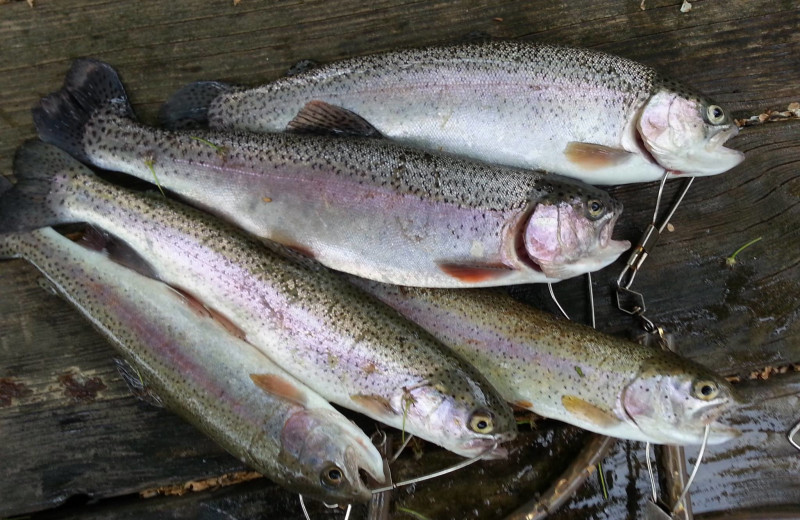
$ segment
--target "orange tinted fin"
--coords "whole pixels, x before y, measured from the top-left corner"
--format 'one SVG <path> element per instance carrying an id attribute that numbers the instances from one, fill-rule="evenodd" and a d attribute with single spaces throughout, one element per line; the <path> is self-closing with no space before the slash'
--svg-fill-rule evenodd
<path id="1" fill-rule="evenodd" d="M 533 407 L 533 403 L 529 401 L 524 400 L 520 400 L 512 403 L 513 406 L 518 408 L 520 409 L 529 410 Z"/>
<path id="2" fill-rule="evenodd" d="M 202 317 L 207 317 L 212 319 L 219 323 L 229 334 L 239 339 L 245 340 L 247 336 L 245 332 L 224 315 L 214 309 L 207 306 L 191 294 L 179 288 L 170 286 L 184 301 L 195 313 Z"/>
<path id="3" fill-rule="evenodd" d="M 439 263 L 438 266 L 444 273 L 465 283 L 476 283 L 493 280 L 503 277 L 511 273 L 513 270 L 503 265 L 492 266 L 494 265 L 475 265 L 451 263 Z"/>
<path id="4" fill-rule="evenodd" d="M 260 388 L 267 393 L 273 395 L 289 400 L 301 406 L 306 406 L 307 402 L 303 393 L 294 383 L 278 375 L 270 374 L 250 374 L 251 380 Z"/>
<path id="5" fill-rule="evenodd" d="M 571 162 L 588 170 L 595 170 L 618 165 L 624 162 L 633 154 L 624 150 L 591 143 L 575 142 L 569 142 L 564 151 L 566 158 Z"/>
<path id="6" fill-rule="evenodd" d="M 383 137 L 378 130 L 362 117 L 347 109 L 318 100 L 314 100 L 307 103 L 287 125 L 287 130 L 296 133 L 308 133 L 330 135 L 374 137 Z"/>
<path id="7" fill-rule="evenodd" d="M 367 395 L 363 394 L 355 394 L 350 396 L 350 399 L 361 407 L 370 411 L 375 415 L 380 416 L 387 416 L 394 417 L 398 415 L 386 398 L 372 394 Z"/>
<path id="8" fill-rule="evenodd" d="M 562 398 L 562 403 L 566 410 L 577 417 L 600 427 L 609 427 L 620 423 L 619 419 L 609 413 L 590 403 L 578 397 L 571 395 L 564 395 Z"/>

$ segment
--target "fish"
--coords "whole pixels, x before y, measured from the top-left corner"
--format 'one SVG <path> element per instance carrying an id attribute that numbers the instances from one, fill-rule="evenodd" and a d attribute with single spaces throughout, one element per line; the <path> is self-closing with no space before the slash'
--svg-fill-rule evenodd
<path id="1" fill-rule="evenodd" d="M 385 140 L 372 138 L 346 139 L 329 136 L 203 132 L 172 132 L 136 124 L 122 84 L 115 70 L 103 62 L 85 59 L 74 62 L 61 90 L 44 98 L 32 113 L 40 138 L 98 167 L 124 172 L 159 186 L 255 235 L 296 249 L 333 269 L 388 283 L 433 287 L 477 287 L 558 281 L 603 268 L 631 246 L 629 241 L 611 239 L 622 205 L 602 190 L 571 179 L 486 164 L 399 146 Z"/>
<path id="2" fill-rule="evenodd" d="M 708 368 L 671 352 L 638 344 L 571 321 L 566 321 L 517 301 L 499 290 L 436 290 L 388 285 L 348 276 L 350 282 L 393 307 L 403 315 L 421 326 L 481 370 L 506 400 L 541 416 L 565 422 L 603 435 L 657 444 L 682 445 L 701 445 L 706 425 L 711 425 L 709 443 L 721 443 L 739 436 L 739 430 L 716 420 L 723 414 L 737 407 L 741 399 L 728 382 Z"/>
<path id="3" fill-rule="evenodd" d="M 0 235 L 0 258 L 23 258 L 40 270 L 53 287 L 109 340 L 133 369 L 134 373 L 163 404 L 210 437 L 230 453 L 278 484 L 292 491 L 326 502 L 364 502 L 370 500 L 371 492 L 358 473 L 362 470 L 378 481 L 386 481 L 382 458 L 367 436 L 323 398 L 280 368 L 256 348 L 232 335 L 209 314 L 187 301 L 186 297 L 165 284 L 129 269 L 104 253 L 73 242 L 51 228 L 43 228 L 29 233 Z"/>
<path id="4" fill-rule="evenodd" d="M 390 51 L 336 61 L 250 89 L 212 81 L 193 82 L 176 92 L 162 109 L 162 120 L 169 125 L 204 123 L 215 129 L 258 132 L 309 131 L 335 126 L 319 107 L 336 107 L 353 113 L 369 123 L 375 132 L 396 142 L 432 150 L 441 150 L 488 162 L 530 169 L 541 169 L 598 185 L 622 184 L 659 180 L 666 172 L 669 177 L 706 176 L 724 173 L 743 161 L 744 153 L 722 146 L 739 131 L 728 111 L 699 93 L 635 61 L 594 50 L 514 40 L 481 42 Z"/>
<path id="5" fill-rule="evenodd" d="M 23 232 L 47 225 L 82 222 L 105 232 L 121 244 L 120 248 L 135 251 L 139 262 L 129 258 L 125 263 L 201 301 L 235 335 L 254 346 L 287 372 L 330 401 L 467 457 L 501 457 L 505 452 L 500 444 L 516 437 L 516 424 L 510 407 L 478 371 L 423 330 L 321 266 L 304 266 L 272 251 L 259 240 L 207 214 L 156 194 L 138 193 L 105 182 L 61 149 L 34 140 L 17 151 L 15 175 L 18 182 L 0 197 L 0 232 Z"/>

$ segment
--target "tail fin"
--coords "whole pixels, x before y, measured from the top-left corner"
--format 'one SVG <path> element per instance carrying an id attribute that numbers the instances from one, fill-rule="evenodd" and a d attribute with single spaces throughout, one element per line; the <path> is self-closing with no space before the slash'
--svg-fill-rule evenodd
<path id="1" fill-rule="evenodd" d="M 171 130 L 195 128 L 208 126 L 208 111 L 213 100 L 221 94 L 237 88 L 224 83 L 212 81 L 199 81 L 187 85 L 176 92 L 169 99 L 160 109 L 159 118 L 162 125 Z"/>
<path id="2" fill-rule="evenodd" d="M 86 172 L 92 174 L 89 170 L 62 150 L 36 140 L 31 140 L 23 144 L 17 151 L 14 161 L 14 174 L 18 180 L 14 186 L 0 194 L 0 233 L 20 232 L 73 221 L 61 203 L 64 199 L 63 190 L 53 186 L 65 182 L 69 177 Z"/>
<path id="3" fill-rule="evenodd" d="M 133 113 L 123 86 L 117 72 L 109 65 L 101 61 L 90 59 L 79 59 L 74 62 L 65 79 L 63 87 L 58 91 L 43 98 L 33 110 L 33 119 L 40 138 L 46 142 L 60 147 L 79 159 L 87 160 L 84 148 L 85 127 L 95 113 L 104 110 L 114 115 L 134 119 Z"/>

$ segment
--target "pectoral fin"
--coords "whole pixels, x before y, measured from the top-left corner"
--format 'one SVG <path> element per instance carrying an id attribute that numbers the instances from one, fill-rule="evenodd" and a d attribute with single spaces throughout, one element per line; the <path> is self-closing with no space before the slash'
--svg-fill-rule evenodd
<path id="1" fill-rule="evenodd" d="M 600 427 L 607 428 L 619 424 L 619 420 L 611 414 L 588 402 L 578 397 L 571 395 L 564 395 L 562 398 L 562 404 L 568 412 L 578 418 L 591 423 Z"/>
<path id="2" fill-rule="evenodd" d="M 373 413 L 372 415 L 389 417 L 393 418 L 399 415 L 393 408 L 387 399 L 381 396 L 370 394 L 355 394 L 350 396 L 350 399 L 361 407 Z"/>
<path id="3" fill-rule="evenodd" d="M 465 283 L 478 283 L 486 281 L 495 280 L 511 274 L 514 270 L 504 265 L 488 265 L 470 264 L 448 263 L 439 263 L 438 266 L 444 273 Z"/>
<path id="4" fill-rule="evenodd" d="M 294 382 L 275 374 L 250 374 L 251 380 L 261 389 L 267 393 L 273 395 L 289 400 L 301 406 L 306 406 L 307 401 L 303 393 Z"/>
<path id="5" fill-rule="evenodd" d="M 382 137 L 381 133 L 371 124 L 363 118 L 350 110 L 318 100 L 314 100 L 307 103 L 287 125 L 287 131 L 298 133 L 309 133 L 327 135 L 371 137 Z"/>
<path id="6" fill-rule="evenodd" d="M 565 156 L 570 162 L 590 171 L 610 167 L 616 166 L 623 163 L 631 157 L 633 153 L 620 149 L 592 143 L 574 142 L 568 143 L 564 151 Z"/>

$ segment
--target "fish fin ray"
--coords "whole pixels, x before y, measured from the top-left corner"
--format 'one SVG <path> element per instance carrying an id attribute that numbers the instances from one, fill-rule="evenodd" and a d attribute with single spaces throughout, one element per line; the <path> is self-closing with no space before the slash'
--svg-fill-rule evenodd
<path id="1" fill-rule="evenodd" d="M 357 114 L 347 109 L 318 100 L 312 100 L 307 103 L 287 125 L 287 130 L 296 133 L 307 133 L 327 135 L 373 137 L 382 137 L 381 133 L 369 122 Z"/>
<path id="2" fill-rule="evenodd" d="M 577 417 L 600 427 L 607 428 L 619 424 L 621 421 L 608 412 L 603 410 L 596 406 L 574 395 L 564 395 L 561 400 L 563 405 L 568 412 Z"/>
<path id="3" fill-rule="evenodd" d="M 117 237 L 92 226 L 88 226 L 85 232 L 79 242 L 80 245 L 94 251 L 102 252 L 111 260 L 146 277 L 157 280 L 161 279 L 155 267 L 131 246 L 123 240 Z"/>
<path id="4" fill-rule="evenodd" d="M 63 87 L 58 91 L 43 98 L 32 111 L 34 123 L 40 138 L 45 142 L 58 146 L 77 158 L 88 162 L 83 143 L 85 126 L 97 111 L 108 110 L 114 115 L 129 119 L 134 119 L 133 112 L 121 81 L 117 73 L 110 65 L 97 60 L 84 58 L 75 61 L 67 74 Z"/>
<path id="5" fill-rule="evenodd" d="M 153 406 L 161 408 L 165 406 L 162 400 L 143 380 L 139 372 L 126 360 L 116 356 L 113 360 L 120 376 L 128 387 L 131 393 L 139 399 Z"/>
<path id="6" fill-rule="evenodd" d="M 189 84 L 176 91 L 161 107 L 159 111 L 159 120 L 162 125 L 170 130 L 189 129 L 208 127 L 208 112 L 211 104 L 219 95 L 239 88 L 225 83 L 214 81 L 198 81 Z"/>
<path id="7" fill-rule="evenodd" d="M 502 264 L 494 265 L 466 264 L 439 262 L 438 267 L 444 273 L 465 283 L 476 283 L 499 279 L 512 273 L 514 270 Z"/>
<path id="8" fill-rule="evenodd" d="M 265 392 L 288 400 L 303 407 L 307 406 L 307 400 L 300 388 L 293 382 L 286 378 L 276 374 L 250 374 L 249 376 L 255 385 Z"/>
<path id="9" fill-rule="evenodd" d="M 633 154 L 625 150 L 597 144 L 572 141 L 568 143 L 563 153 L 569 161 L 587 170 L 597 170 L 618 165 L 628 160 Z"/>
<path id="10" fill-rule="evenodd" d="M 219 311 L 207 305 L 187 290 L 170 285 L 169 287 L 182 298 L 186 305 L 199 316 L 212 319 L 225 329 L 231 335 L 246 342 L 247 334 L 229 318 Z"/>
<path id="11" fill-rule="evenodd" d="M 59 210 L 60 189 L 58 183 L 69 182 L 63 178 L 79 175 L 81 170 L 90 171 L 64 151 L 37 140 L 29 140 L 22 145 L 15 154 L 13 170 L 17 181 L 11 188 L 4 191 L 0 197 L 0 233 L 22 232 L 59 224 L 75 222 L 66 212 Z"/>

